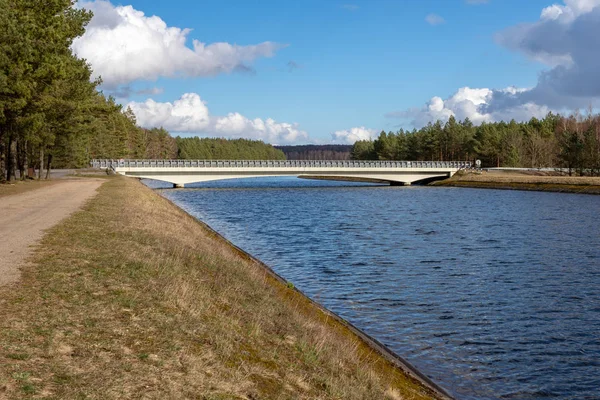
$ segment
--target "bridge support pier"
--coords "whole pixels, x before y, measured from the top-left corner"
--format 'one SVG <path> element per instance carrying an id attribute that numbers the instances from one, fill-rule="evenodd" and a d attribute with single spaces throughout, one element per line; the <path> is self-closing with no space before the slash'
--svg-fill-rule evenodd
<path id="1" fill-rule="evenodd" d="M 183 184 L 173 184 L 173 188 L 183 188 L 186 186 Z"/>

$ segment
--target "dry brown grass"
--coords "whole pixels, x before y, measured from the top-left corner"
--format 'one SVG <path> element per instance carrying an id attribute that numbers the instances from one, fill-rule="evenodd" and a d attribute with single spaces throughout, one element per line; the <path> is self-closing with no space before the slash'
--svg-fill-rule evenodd
<path id="1" fill-rule="evenodd" d="M 21 181 L 20 180 L 10 183 L 0 183 L 0 197 L 5 196 L 23 193 L 28 191 L 55 184 L 56 181 L 40 180 L 42 181 L 35 180 L 31 180 Z"/>
<path id="2" fill-rule="evenodd" d="M 534 183 L 555 184 L 578 185 L 593 185 L 600 186 L 600 177 L 588 177 L 566 176 L 533 175 L 529 174 L 505 172 L 484 172 L 480 173 L 468 173 L 455 175 L 454 179 L 458 181 L 492 182 L 509 183 Z"/>
<path id="3" fill-rule="evenodd" d="M 431 399 L 431 393 L 383 359 L 347 329 L 327 316 L 298 293 L 277 281 L 255 262 L 244 257 L 185 213 L 136 181 L 117 177 L 108 180 L 95 198 L 83 210 L 53 229 L 45 238 L 30 267 L 25 268 L 22 281 L 18 286 L 0 288 L 0 398 L 109 399 L 134 398 L 181 399 Z"/>
<path id="4" fill-rule="evenodd" d="M 457 174 L 453 177 L 444 181 L 434 183 L 435 186 L 447 186 L 502 189 L 544 191 L 576 193 L 589 194 L 600 194 L 600 177 L 581 177 L 534 175 L 515 172 L 483 172 L 479 173 L 469 172 Z"/>

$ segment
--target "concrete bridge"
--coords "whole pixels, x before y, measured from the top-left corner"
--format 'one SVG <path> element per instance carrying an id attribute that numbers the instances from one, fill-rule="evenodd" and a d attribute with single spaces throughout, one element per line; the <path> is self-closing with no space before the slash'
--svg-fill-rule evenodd
<path id="1" fill-rule="evenodd" d="M 410 185 L 416 183 L 427 183 L 432 181 L 445 179 L 454 175 L 458 170 L 472 167 L 470 162 L 454 161 L 443 162 L 431 161 L 311 161 L 232 161 L 200 160 L 92 160 L 92 166 L 96 168 L 111 169 L 120 174 L 131 177 L 152 179 L 171 183 L 176 187 L 183 188 L 186 184 L 227 179 L 286 176 L 294 176 L 304 178 L 340 180 L 364 180 L 388 183 L 392 185 Z"/>

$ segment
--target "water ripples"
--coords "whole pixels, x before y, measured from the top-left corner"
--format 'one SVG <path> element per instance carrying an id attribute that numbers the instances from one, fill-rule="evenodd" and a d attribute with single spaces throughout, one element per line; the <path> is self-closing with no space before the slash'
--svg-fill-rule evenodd
<path id="1" fill-rule="evenodd" d="M 164 195 L 250 253 L 266 262 L 302 291 L 386 344 L 460 399 L 600 398 L 600 227 L 595 221 L 600 212 L 600 197 L 564 194 L 442 188 L 392 188 L 280 179 L 215 183 L 211 188 L 165 191 Z"/>

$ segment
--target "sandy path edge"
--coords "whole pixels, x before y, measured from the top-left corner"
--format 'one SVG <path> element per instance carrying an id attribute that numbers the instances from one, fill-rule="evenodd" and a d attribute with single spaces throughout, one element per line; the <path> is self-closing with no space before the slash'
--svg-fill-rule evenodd
<path id="1" fill-rule="evenodd" d="M 20 277 L 20 268 L 33 251 L 31 246 L 39 242 L 46 230 L 56 225 L 62 220 L 81 208 L 87 200 L 94 197 L 104 180 L 98 179 L 74 179 L 61 181 L 56 184 L 39 188 L 28 192 L 0 197 L 0 285 L 5 285 L 17 282 Z"/>

